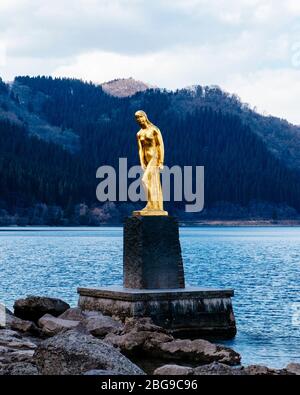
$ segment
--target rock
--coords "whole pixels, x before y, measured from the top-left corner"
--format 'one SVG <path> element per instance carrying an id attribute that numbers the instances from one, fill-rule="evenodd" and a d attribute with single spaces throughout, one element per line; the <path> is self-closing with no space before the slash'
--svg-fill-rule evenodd
<path id="1" fill-rule="evenodd" d="M 37 322 L 40 318 L 46 314 L 50 314 L 56 317 L 60 315 L 71 307 L 65 302 L 59 299 L 53 298 L 34 296 L 29 296 L 26 298 L 17 300 L 14 304 L 14 314 L 19 318 L 26 320 Z"/>
<path id="2" fill-rule="evenodd" d="M 288 375 L 288 372 L 284 369 L 280 370 L 268 368 L 268 367 L 260 365 L 250 365 L 242 369 L 243 374 L 248 375 L 258 375 L 262 376 L 269 375 Z"/>
<path id="3" fill-rule="evenodd" d="M 298 363 L 291 363 L 289 364 L 288 364 L 286 368 L 285 368 L 287 372 L 295 375 L 300 375 L 300 364 Z"/>
<path id="4" fill-rule="evenodd" d="M 16 317 L 12 317 L 7 323 L 7 327 L 11 328 L 11 329 L 19 331 L 19 332 L 28 333 L 38 332 L 38 329 L 34 323 L 30 321 L 20 319 Z"/>
<path id="5" fill-rule="evenodd" d="M 34 350 L 14 350 L 16 351 L 11 350 L 7 350 L 5 354 L 4 362 L 26 362 L 31 361 L 34 354 Z"/>
<path id="6" fill-rule="evenodd" d="M 30 338 L 25 336 L 23 338 L 20 333 L 9 329 L 0 330 L 0 375 L 21 374 L 29 374 L 27 367 L 31 364 L 35 349 L 37 346 Z M 27 373 L 24 373 L 26 369 Z"/>
<path id="7" fill-rule="evenodd" d="M 236 368 L 227 365 L 222 363 L 216 362 L 212 362 L 214 363 L 203 365 L 204 366 L 199 366 L 193 369 L 193 375 L 241 375 L 243 374 L 240 367 Z"/>
<path id="8" fill-rule="evenodd" d="M 4 329 L 0 331 L 0 346 L 15 349 L 22 350 L 26 349 L 33 350 L 38 346 L 36 344 L 32 342 L 30 338 L 23 337 L 17 332 L 8 329 Z"/>
<path id="9" fill-rule="evenodd" d="M 109 316 L 105 316 L 99 312 L 93 311 L 91 312 L 85 312 L 84 315 L 85 318 L 82 323 L 86 330 L 94 336 L 99 337 L 103 337 L 109 333 L 120 333 L 123 328 L 123 324 L 115 320 Z"/>
<path id="10" fill-rule="evenodd" d="M 239 365 L 241 358 L 239 354 L 230 348 L 214 344 L 202 339 L 190 340 L 186 339 L 184 340 L 175 340 L 160 344 L 159 345 L 156 351 L 162 358 L 183 361 L 188 361 L 195 363 L 207 364 L 216 361 L 230 365 Z"/>
<path id="11" fill-rule="evenodd" d="M 59 334 L 40 343 L 34 355 L 34 360 L 40 372 L 45 375 L 78 375 L 90 370 L 99 370 L 114 371 L 119 374 L 138 375 L 144 372 L 114 348 L 101 340 L 82 332 L 73 329 Z"/>
<path id="12" fill-rule="evenodd" d="M 78 326 L 80 322 L 78 321 L 68 320 L 54 317 L 50 314 L 46 314 L 46 315 L 39 319 L 38 324 L 42 330 L 43 334 L 47 336 L 53 336 L 61 332 L 66 330 L 73 329 Z"/>
<path id="13" fill-rule="evenodd" d="M 116 372 L 111 370 L 103 370 L 97 369 L 99 370 L 93 369 L 95 370 L 90 370 L 84 373 L 83 374 L 83 375 L 92 376 L 111 375 L 118 375 L 120 374 Z"/>
<path id="14" fill-rule="evenodd" d="M 114 319 L 112 317 L 103 315 L 100 311 L 83 311 L 79 308 L 71 308 L 58 317 L 60 319 L 73 321 L 78 322 L 80 321 L 85 329 L 94 336 L 99 337 L 103 337 L 109 333 L 118 333 L 123 330 L 124 326 L 121 322 Z"/>
<path id="15" fill-rule="evenodd" d="M 125 355 L 133 355 L 133 354 L 147 351 L 150 352 L 157 347 L 158 344 L 165 342 L 171 341 L 175 338 L 166 332 L 168 331 L 154 324 L 150 318 L 139 318 L 137 319 L 129 319 L 125 324 L 123 331 L 118 335 L 113 334 L 109 334 L 105 337 L 105 341 L 120 349 Z"/>
<path id="16" fill-rule="evenodd" d="M 138 332 L 145 331 L 149 332 L 166 333 L 170 333 L 165 329 L 159 326 L 155 325 L 150 317 L 144 317 L 142 318 L 130 318 L 126 320 L 123 333 L 128 333 L 133 331 Z"/>
<path id="17" fill-rule="evenodd" d="M 6 315 L 6 328 L 19 331 L 19 332 L 31 334 L 38 336 L 40 335 L 40 331 L 38 327 L 31 321 L 25 320 L 23 320 L 15 316 L 11 313 Z"/>
<path id="18" fill-rule="evenodd" d="M 173 365 L 165 365 L 158 368 L 154 371 L 154 375 L 216 375 L 220 376 L 229 375 L 244 375 L 285 375 L 289 374 L 286 369 L 279 370 L 267 368 L 268 367 L 257 365 L 253 365 L 246 367 L 241 366 L 237 367 L 233 367 L 222 363 L 214 362 L 209 364 L 203 365 L 193 368 L 185 366 Z"/>
<path id="19" fill-rule="evenodd" d="M 14 375 L 12 376 L 19 375 L 39 375 L 38 369 L 37 368 L 34 364 L 26 362 L 27 363 L 18 363 L 8 364 L 4 366 L 0 367 L 0 375 Z"/>
<path id="20" fill-rule="evenodd" d="M 240 355 L 233 350 L 229 348 L 211 343 L 205 340 L 198 339 L 196 340 L 176 340 L 164 329 L 153 324 L 150 319 L 137 319 L 126 323 L 124 329 L 120 335 L 109 334 L 105 337 L 105 341 L 119 348 L 125 355 L 132 356 L 136 354 L 146 354 L 157 359 L 164 360 L 179 361 L 183 363 L 199 364 L 208 364 L 216 361 L 230 365 L 238 365 L 241 359 Z"/>
<path id="21" fill-rule="evenodd" d="M 80 321 L 84 320 L 85 316 L 81 309 L 78 307 L 74 308 L 70 308 L 68 309 L 58 317 L 58 318 L 66 320 Z"/>
<path id="22" fill-rule="evenodd" d="M 173 364 L 168 364 L 170 365 L 165 365 L 158 368 L 152 373 L 155 375 L 192 375 L 193 373 L 193 368 L 184 366 L 181 366 Z"/>
<path id="23" fill-rule="evenodd" d="M 132 331 L 133 332 L 126 333 L 122 335 L 116 335 L 110 334 L 105 337 L 105 341 L 120 349 L 125 355 L 129 355 L 131 356 L 137 353 L 146 352 L 151 353 L 156 351 L 160 343 L 164 343 L 173 340 L 172 336 L 162 333 L 143 331 L 138 332 Z"/>

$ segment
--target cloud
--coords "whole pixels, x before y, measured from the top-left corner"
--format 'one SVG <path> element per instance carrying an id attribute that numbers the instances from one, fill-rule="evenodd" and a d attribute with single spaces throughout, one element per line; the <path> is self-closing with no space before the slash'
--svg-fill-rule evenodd
<path id="1" fill-rule="evenodd" d="M 183 45 L 179 44 L 173 47 L 149 53 L 133 54 L 135 55 L 103 51 L 94 51 L 81 54 L 75 58 L 68 58 L 65 63 L 54 70 L 53 74 L 57 76 L 69 75 L 75 77 L 96 81 L 103 81 L 112 79 L 116 77 L 132 77 L 145 80 L 155 85 L 173 89 L 195 84 L 217 84 L 221 85 L 229 78 L 243 70 L 248 73 L 256 69 L 257 60 L 263 57 L 273 63 L 284 64 L 286 59 L 289 55 L 289 40 L 284 36 L 266 42 L 262 40 L 259 34 L 245 31 L 234 40 L 212 44 L 192 45 Z M 252 44 L 257 41 L 257 45 Z"/>
<path id="2" fill-rule="evenodd" d="M 300 70 L 283 69 L 277 70 L 266 69 L 244 75 L 235 75 L 223 84 L 224 88 L 231 92 L 239 92 L 240 99 L 249 104 L 261 113 L 268 115 L 275 115 L 281 118 L 286 119 L 295 124 L 300 125 L 299 101 L 300 93 Z"/>
<path id="3" fill-rule="evenodd" d="M 299 62 L 298 45 L 300 38 L 299 18 L 300 8 L 298 0 L 227 0 L 127 0 L 54 0 L 50 1 L 32 0 L 0 0 L 0 48 L 5 48 L 6 57 L 2 56 L 0 64 L 0 75 L 6 79 L 22 74 L 46 74 L 75 77 L 100 82 L 120 77 L 133 77 L 153 84 L 172 89 L 199 83 L 204 85 L 217 84 L 237 94 L 252 104 L 262 108 L 275 115 L 287 114 L 289 120 L 300 123 L 298 112 L 294 105 L 298 97 Z M 277 88 L 284 100 L 266 94 L 266 89 L 270 89 L 276 78 L 285 82 L 288 95 L 283 92 L 284 86 Z"/>

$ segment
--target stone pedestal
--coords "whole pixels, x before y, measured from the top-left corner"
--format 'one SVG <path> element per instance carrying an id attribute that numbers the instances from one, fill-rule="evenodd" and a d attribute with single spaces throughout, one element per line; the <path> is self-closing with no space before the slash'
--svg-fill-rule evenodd
<path id="1" fill-rule="evenodd" d="M 79 297 L 79 305 L 82 309 L 89 310 L 98 310 L 105 314 L 115 316 L 123 320 L 127 317 L 151 317 L 154 323 L 170 330 L 174 336 L 181 337 L 200 338 L 204 337 L 229 339 L 234 337 L 236 333 L 236 325 L 232 307 L 231 298 L 234 295 L 233 290 L 224 290 L 189 287 L 182 289 L 149 290 L 129 289 L 114 286 L 105 288 L 98 289 L 78 288 Z"/>
<path id="2" fill-rule="evenodd" d="M 151 317 L 155 323 L 170 330 L 177 337 L 200 337 L 233 338 L 236 333 L 236 328 L 231 299 L 234 290 L 225 290 L 185 287 L 183 266 L 177 221 L 171 216 L 135 216 L 126 219 L 124 226 L 124 258 L 123 262 L 124 274 L 124 287 L 110 287 L 97 289 L 79 288 L 79 306 L 86 310 L 98 310 L 108 315 L 116 316 L 123 320 L 129 317 Z"/>
<path id="3" fill-rule="evenodd" d="M 124 228 L 124 246 L 123 251 L 124 255 L 123 262 L 124 287 L 138 289 L 158 289 L 185 288 L 184 278 L 183 265 L 179 237 L 178 224 L 175 218 L 168 216 L 157 216 L 141 217 L 133 216 L 125 219 Z"/>

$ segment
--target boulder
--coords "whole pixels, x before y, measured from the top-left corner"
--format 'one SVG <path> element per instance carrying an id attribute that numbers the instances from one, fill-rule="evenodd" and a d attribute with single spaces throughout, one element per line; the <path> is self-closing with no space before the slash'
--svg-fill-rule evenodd
<path id="1" fill-rule="evenodd" d="M 0 330 L 0 374 L 14 374 L 12 373 L 8 373 L 14 371 L 14 367 L 15 365 L 19 368 L 25 364 L 31 364 L 35 349 L 37 346 L 29 337 L 23 336 L 19 333 L 15 331 L 7 329 L 2 329 L 4 330 Z"/>
<path id="2" fill-rule="evenodd" d="M 24 363 L 14 363 L 0 366 L 0 375 L 13 375 L 11 376 L 20 375 L 38 375 L 39 373 L 37 368 L 34 364 L 26 362 Z"/>
<path id="3" fill-rule="evenodd" d="M 292 373 L 288 373 L 286 369 L 275 369 L 269 368 L 265 366 L 261 365 L 249 365 L 249 366 L 242 368 L 242 370 L 243 374 L 248 375 L 257 375 L 261 376 L 278 375 L 292 375 Z"/>
<path id="4" fill-rule="evenodd" d="M 109 333 L 118 333 L 123 330 L 124 326 L 121 322 L 112 318 L 113 317 L 103 315 L 100 311 L 83 311 L 79 308 L 70 308 L 57 318 L 61 319 L 78 322 L 82 322 L 82 327 L 86 329 L 87 332 L 92 334 L 93 336 L 102 338 Z"/>
<path id="5" fill-rule="evenodd" d="M 58 316 L 58 318 L 66 320 L 78 321 L 82 321 L 85 317 L 84 312 L 83 314 L 82 310 L 78 307 L 74 308 L 70 308 L 65 311 L 65 312 Z"/>
<path id="6" fill-rule="evenodd" d="M 126 321 L 123 331 L 119 334 L 109 334 L 105 337 L 105 341 L 120 349 L 125 355 L 133 355 L 136 353 L 145 353 L 146 351 L 150 353 L 157 348 L 160 343 L 171 341 L 175 339 L 165 329 L 155 325 L 150 318 L 143 318 L 133 319 L 131 318 Z"/>
<path id="7" fill-rule="evenodd" d="M 289 364 L 288 364 L 286 368 L 285 368 L 288 373 L 296 375 L 300 375 L 300 364 L 298 363 L 291 363 Z"/>
<path id="8" fill-rule="evenodd" d="M 6 349 L 8 350 L 4 351 L 4 358 L 2 358 L 2 362 L 6 363 L 25 362 L 31 362 L 32 358 L 34 354 L 34 350 L 20 350 Z"/>
<path id="9" fill-rule="evenodd" d="M 165 365 L 158 368 L 152 373 L 155 375 L 192 375 L 193 373 L 193 368 L 184 366 L 180 366 L 175 364 L 167 364 L 169 365 Z"/>
<path id="10" fill-rule="evenodd" d="M 192 340 L 187 339 L 183 340 L 176 339 L 164 329 L 153 324 L 150 319 L 138 319 L 127 322 L 121 334 L 109 334 L 105 337 L 105 341 L 120 349 L 124 354 L 129 356 L 142 355 L 147 355 L 154 358 L 162 360 L 168 360 L 173 362 L 178 361 L 189 364 L 208 364 L 217 361 L 229 365 L 238 365 L 241 359 L 240 355 L 230 348 L 214 344 L 202 339 Z"/>
<path id="11" fill-rule="evenodd" d="M 0 332 L 0 346 L 19 350 L 34 350 L 37 346 L 32 340 L 31 338 L 26 337 L 22 337 L 21 334 L 15 331 L 8 329 L 2 329 Z"/>
<path id="12" fill-rule="evenodd" d="M 100 370 L 113 371 L 119 374 L 136 375 L 143 374 L 143 371 L 114 348 L 101 340 L 90 335 L 74 329 L 59 334 L 40 343 L 35 352 L 34 360 L 41 374 L 46 375 L 77 375 L 82 374 L 90 370 Z"/>
<path id="13" fill-rule="evenodd" d="M 120 374 L 116 372 L 111 370 L 103 370 L 97 369 L 99 370 L 93 369 L 95 370 L 90 370 L 84 373 L 83 374 L 83 375 L 90 376 L 94 376 L 111 375 L 118 375 Z"/>
<path id="14" fill-rule="evenodd" d="M 163 333 L 150 332 L 146 331 L 142 331 L 138 332 L 134 331 L 120 335 L 109 334 L 105 337 L 105 341 L 120 349 L 125 355 L 131 355 L 138 354 L 147 352 L 149 354 L 153 353 L 155 354 L 159 347 L 160 343 L 168 342 L 173 340 L 173 337 L 167 334 Z"/>
<path id="15" fill-rule="evenodd" d="M 230 348 L 215 344 L 209 342 L 201 339 L 191 340 L 186 339 L 182 340 L 179 339 L 159 344 L 155 351 L 161 358 L 176 361 L 176 360 L 189 362 L 193 363 L 208 364 L 215 361 L 229 365 L 236 365 L 240 364 L 241 358 L 239 354 Z"/>
<path id="16" fill-rule="evenodd" d="M 40 332 L 38 328 L 32 321 L 24 320 L 21 319 L 15 316 L 14 316 L 11 312 L 6 315 L 6 328 L 18 331 L 26 334 L 32 334 L 36 336 L 40 336 Z"/>
<path id="17" fill-rule="evenodd" d="M 53 336 L 63 331 L 70 330 L 68 329 L 73 329 L 79 325 L 80 323 L 79 321 L 69 320 L 54 317 L 50 314 L 46 314 L 46 315 L 39 319 L 38 324 L 41 329 L 43 334 L 47 336 Z"/>
<path id="18" fill-rule="evenodd" d="M 243 373 L 240 367 L 234 368 L 236 367 L 229 366 L 225 364 L 217 362 L 213 362 L 213 363 L 200 366 L 196 367 L 193 371 L 193 375 L 223 375 L 221 376 L 228 375 L 242 375 Z"/>
<path id="19" fill-rule="evenodd" d="M 216 376 L 233 375 L 238 376 L 245 375 L 283 375 L 294 374 L 292 373 L 288 373 L 287 369 L 275 370 L 277 369 L 271 369 L 264 366 L 258 365 L 253 365 L 246 367 L 241 366 L 237 367 L 229 366 L 225 364 L 217 362 L 214 362 L 209 364 L 203 365 L 193 368 L 185 366 L 171 365 L 165 365 L 158 368 L 154 371 L 154 375 L 218 375 Z"/>
<path id="20" fill-rule="evenodd" d="M 164 333 L 168 333 L 170 332 L 166 329 L 154 324 L 151 318 L 149 317 L 145 317 L 141 318 L 130 318 L 126 320 L 123 332 L 125 333 L 136 332 L 149 332 Z"/>
<path id="21" fill-rule="evenodd" d="M 101 312 L 91 311 L 89 312 L 84 312 L 84 319 L 82 323 L 86 330 L 94 336 L 99 337 L 103 337 L 109 333 L 120 333 L 124 326 L 120 322 L 115 320 L 109 316 L 104 316 Z"/>
<path id="22" fill-rule="evenodd" d="M 26 298 L 15 301 L 14 306 L 14 314 L 19 318 L 26 320 L 37 322 L 40 318 L 46 314 L 50 314 L 56 318 L 70 308 L 69 304 L 68 304 L 60 299 L 54 298 L 34 296 L 29 296 Z"/>

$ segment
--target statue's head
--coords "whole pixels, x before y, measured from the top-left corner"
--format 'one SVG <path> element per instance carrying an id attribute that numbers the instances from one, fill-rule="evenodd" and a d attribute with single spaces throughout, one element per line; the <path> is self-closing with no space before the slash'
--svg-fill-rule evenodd
<path id="1" fill-rule="evenodd" d="M 147 115 L 144 111 L 140 110 L 136 112 L 135 115 L 136 120 L 138 123 L 142 128 L 146 128 L 150 123 L 149 119 L 148 119 Z"/>

